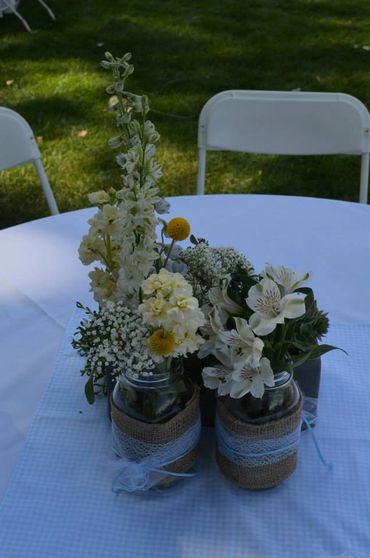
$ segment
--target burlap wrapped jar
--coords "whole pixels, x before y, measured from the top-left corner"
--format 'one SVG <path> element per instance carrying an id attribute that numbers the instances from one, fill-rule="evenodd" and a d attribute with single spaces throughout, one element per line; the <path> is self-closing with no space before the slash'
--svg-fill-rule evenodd
<path id="1" fill-rule="evenodd" d="M 247 466 L 230 459 L 223 454 L 218 444 L 216 448 L 216 459 L 220 470 L 225 477 L 240 488 L 252 490 L 260 490 L 270 488 L 279 484 L 290 476 L 296 468 L 297 462 L 297 444 L 291 452 L 286 451 L 284 456 L 272 463 L 253 466 Z M 300 396 L 299 402 L 293 412 L 284 417 L 261 424 L 251 424 L 238 419 L 230 413 L 225 404 L 225 398 L 219 398 L 217 404 L 217 418 L 227 435 L 248 441 L 278 440 L 291 434 L 298 437 L 301 423 L 302 400 Z"/>
<path id="2" fill-rule="evenodd" d="M 118 407 L 113 398 L 111 398 L 111 415 L 112 423 L 125 435 L 137 442 L 137 447 L 156 447 L 173 442 L 189 430 L 199 424 L 199 432 L 200 428 L 199 389 L 196 385 L 192 396 L 183 409 L 167 421 L 163 423 L 146 423 L 129 416 Z M 167 471 L 174 473 L 186 473 L 193 467 L 198 457 L 198 443 L 187 453 L 180 458 L 163 467 Z M 171 475 L 163 479 L 157 484 L 162 486 L 171 484 L 177 479 Z M 125 448 L 125 456 L 129 459 L 137 460 L 137 453 L 130 450 L 130 446 Z"/>

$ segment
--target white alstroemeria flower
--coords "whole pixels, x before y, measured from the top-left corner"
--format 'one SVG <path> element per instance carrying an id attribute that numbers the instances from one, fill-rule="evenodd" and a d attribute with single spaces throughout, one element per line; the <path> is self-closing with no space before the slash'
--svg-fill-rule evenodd
<path id="1" fill-rule="evenodd" d="M 218 367 L 205 367 L 202 372 L 203 382 L 206 388 L 213 389 L 217 389 L 218 395 L 222 396 L 230 394 L 231 382 L 232 382 L 231 371 L 221 365 Z"/>
<path id="2" fill-rule="evenodd" d="M 249 319 L 249 324 L 256 335 L 266 335 L 272 332 L 276 327 L 276 325 L 284 323 L 285 318 L 292 319 L 302 316 L 305 312 L 305 302 L 304 304 L 305 295 L 301 293 L 293 293 L 281 296 L 280 290 L 277 284 L 269 278 L 264 278 L 260 283 L 250 288 L 246 300 L 247 305 L 255 312 Z"/>
<path id="3" fill-rule="evenodd" d="M 200 359 L 205 357 L 212 353 L 223 345 L 222 340 L 218 337 L 219 332 L 223 330 L 223 325 L 217 308 L 213 308 L 208 315 L 208 320 L 206 324 L 202 329 L 204 335 L 208 336 L 208 338 L 202 346 L 199 351 L 198 355 Z"/>
<path id="4" fill-rule="evenodd" d="M 242 312 L 242 308 L 230 298 L 227 292 L 229 281 L 225 279 L 222 283 L 222 287 L 214 287 L 209 290 L 208 297 L 210 302 L 213 306 L 217 307 L 220 313 L 222 321 L 226 321 L 226 318 L 230 315 L 238 314 Z"/>
<path id="5" fill-rule="evenodd" d="M 232 374 L 232 381 L 230 391 L 230 397 L 235 398 L 240 398 L 249 393 L 254 397 L 260 398 L 264 395 L 265 385 L 272 387 L 274 386 L 274 375 L 270 365 L 270 362 L 267 358 L 263 357 L 260 362 L 258 367 L 251 367 L 247 365 L 239 370 L 234 370 Z"/>
<path id="6" fill-rule="evenodd" d="M 234 319 L 236 326 L 236 330 L 234 329 L 230 331 L 219 331 L 218 336 L 222 341 L 230 347 L 233 364 L 233 369 L 239 369 L 246 365 L 254 367 L 258 366 L 261 358 L 264 345 L 263 341 L 259 338 L 255 336 L 251 328 L 245 319 L 236 317 Z"/>
<path id="7" fill-rule="evenodd" d="M 291 293 L 312 277 L 312 274 L 308 272 L 304 273 L 298 272 L 293 271 L 283 266 L 275 267 L 268 265 L 262 274 L 263 277 L 266 277 L 271 279 L 279 286 L 282 296 Z"/>

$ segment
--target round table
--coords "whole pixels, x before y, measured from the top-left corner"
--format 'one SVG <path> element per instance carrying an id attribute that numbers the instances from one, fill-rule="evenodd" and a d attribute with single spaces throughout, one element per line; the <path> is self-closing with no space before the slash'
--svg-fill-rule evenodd
<path id="1" fill-rule="evenodd" d="M 89 304 L 93 303 L 88 283 L 88 270 L 78 259 L 78 246 L 88 227 L 87 220 L 96 211 L 92 208 L 75 211 L 19 225 L 0 232 L 0 252 L 2 264 L 0 275 L 0 340 L 2 360 L 2 372 L 0 382 L 0 499 L 5 490 L 17 461 L 32 418 L 51 376 L 58 349 L 77 300 Z M 298 271 L 312 271 L 314 275 L 311 282 L 320 308 L 328 312 L 332 324 L 370 324 L 370 206 L 323 199 L 253 195 L 208 195 L 170 198 L 171 210 L 169 217 L 183 216 L 190 222 L 193 235 L 208 239 L 212 246 L 233 246 L 245 254 L 259 272 L 266 263 L 286 266 Z"/>

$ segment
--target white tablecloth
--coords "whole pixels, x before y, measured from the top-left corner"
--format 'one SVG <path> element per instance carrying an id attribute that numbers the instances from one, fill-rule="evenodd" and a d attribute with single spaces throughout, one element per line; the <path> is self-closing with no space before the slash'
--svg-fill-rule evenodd
<path id="1" fill-rule="evenodd" d="M 37 404 L 50 378 L 57 350 L 76 300 L 89 303 L 87 269 L 78 261 L 77 250 L 82 236 L 87 230 L 87 220 L 94 210 L 82 210 L 32 222 L 5 230 L 0 232 L 0 250 L 2 265 L 0 273 L 0 347 L 2 358 L 2 372 L 0 382 L 0 494 L 4 492 L 17 460 Z M 247 255 L 259 271 L 266 262 L 278 265 L 283 264 L 297 270 L 314 271 L 315 276 L 311 283 L 317 296 L 320 307 L 329 312 L 332 322 L 339 324 L 370 324 L 370 207 L 357 204 L 304 198 L 261 196 L 205 196 L 171 198 L 171 217 L 181 215 L 188 219 L 196 236 L 208 238 L 212 245 L 233 245 Z M 350 381 L 358 381 L 354 376 Z"/>
<path id="2" fill-rule="evenodd" d="M 112 456 L 111 437 L 106 400 L 100 398 L 93 407 L 88 405 L 83 394 L 84 379 L 79 376 L 82 360 L 69 344 L 77 325 L 77 318 L 70 325 L 51 381 L 36 414 L 21 458 L 0 510 L 0 558 L 118 558 L 134 556 L 138 558 L 245 558 L 367 558 L 370 545 L 369 469 L 370 461 L 369 405 L 370 377 L 368 373 L 370 326 L 337 325 L 332 327 L 329 341 L 347 349 L 350 357 L 338 351 L 327 356 L 320 398 L 320 411 L 316 435 L 330 469 L 321 463 L 307 431 L 302 434 L 297 470 L 286 482 L 274 489 L 253 493 L 235 488 L 221 476 L 214 460 L 214 429 L 204 429 L 196 476 L 160 493 L 142 495 L 114 494 L 111 489 L 112 475 L 108 467 Z M 352 374 L 357 381 L 347 382 Z"/>

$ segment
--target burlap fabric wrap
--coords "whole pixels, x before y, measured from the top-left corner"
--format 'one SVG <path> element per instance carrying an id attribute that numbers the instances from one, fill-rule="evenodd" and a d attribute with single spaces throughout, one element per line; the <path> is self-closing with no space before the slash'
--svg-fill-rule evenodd
<path id="1" fill-rule="evenodd" d="M 297 451 L 296 449 L 291 453 L 275 463 L 253 467 L 246 467 L 228 460 L 216 447 L 216 460 L 220 470 L 225 477 L 239 487 L 252 490 L 260 490 L 270 488 L 277 485 L 289 477 L 295 470 L 297 463 Z M 296 410 L 288 416 L 260 425 L 249 424 L 238 419 L 229 412 L 223 402 L 223 398 L 219 398 L 217 404 L 217 414 L 224 427 L 231 435 L 234 434 L 242 437 L 258 439 L 275 439 L 289 434 L 295 430 L 301 422 L 302 402 L 302 397 Z"/>
<path id="2" fill-rule="evenodd" d="M 186 405 L 186 407 L 173 418 L 162 424 L 152 424 L 143 422 L 130 417 L 118 408 L 111 398 L 111 417 L 116 426 L 124 433 L 136 440 L 150 444 L 164 444 L 174 440 L 186 432 L 190 427 L 194 425 L 200 415 L 199 404 L 199 388 L 195 386 L 193 395 Z M 164 467 L 167 470 L 176 473 L 184 473 L 190 470 L 196 462 L 198 455 L 198 447 L 195 447 L 193 450 L 181 458 Z M 174 482 L 174 478 L 170 476 L 160 483 L 165 484 L 170 482 Z M 128 459 L 132 456 L 127 455 Z"/>

